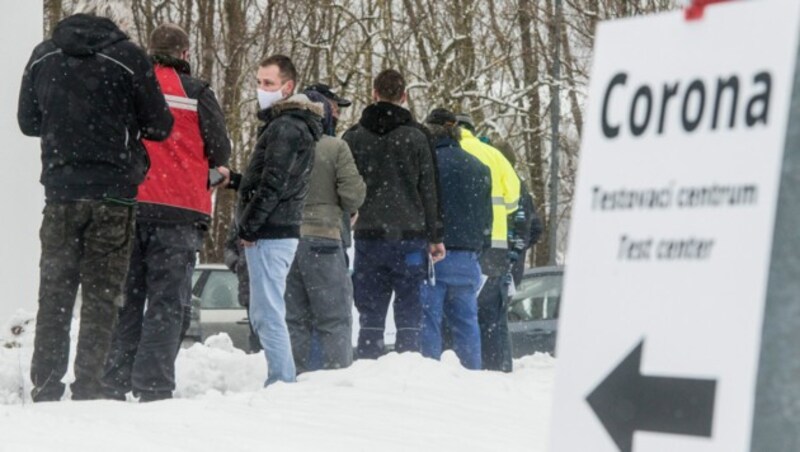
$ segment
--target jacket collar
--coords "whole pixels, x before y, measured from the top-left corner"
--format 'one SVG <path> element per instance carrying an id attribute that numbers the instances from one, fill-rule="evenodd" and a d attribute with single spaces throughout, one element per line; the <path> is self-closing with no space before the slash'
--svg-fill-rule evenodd
<path id="1" fill-rule="evenodd" d="M 401 126 L 406 125 L 412 122 L 413 118 L 410 111 L 400 106 L 386 102 L 378 102 L 365 108 L 359 122 L 365 128 L 379 135 L 384 135 Z"/>
<path id="2" fill-rule="evenodd" d="M 464 140 L 473 139 L 473 140 L 477 139 L 472 132 L 465 128 L 461 128 L 461 138 L 462 142 Z"/>
<path id="3" fill-rule="evenodd" d="M 151 59 L 154 64 L 172 68 L 179 72 L 187 75 L 191 75 L 191 68 L 190 64 L 186 61 L 169 55 L 159 54 L 151 55 Z"/>
<path id="4" fill-rule="evenodd" d="M 288 98 L 278 102 L 269 108 L 260 110 L 256 116 L 265 123 L 259 132 L 263 132 L 270 123 L 280 116 L 289 115 L 305 121 L 308 126 L 310 131 L 317 141 L 322 135 L 322 117 L 324 113 L 324 108 L 322 104 L 310 101 L 307 96 L 300 94 L 296 94 Z"/>
<path id="5" fill-rule="evenodd" d="M 436 139 L 435 144 L 435 148 L 446 148 L 451 147 L 456 148 L 460 148 L 459 142 L 450 137 L 441 137 Z"/>

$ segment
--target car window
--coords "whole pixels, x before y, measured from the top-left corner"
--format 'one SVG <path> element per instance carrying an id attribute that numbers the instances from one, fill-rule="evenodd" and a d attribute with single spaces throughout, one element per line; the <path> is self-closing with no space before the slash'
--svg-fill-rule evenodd
<path id="1" fill-rule="evenodd" d="M 203 272 L 203 270 L 199 270 L 195 269 L 193 272 L 192 277 L 192 287 L 194 288 Z"/>
<path id="2" fill-rule="evenodd" d="M 202 293 L 200 297 L 201 301 L 201 308 L 206 309 L 240 309 L 241 307 L 238 301 L 238 281 L 236 275 L 229 271 L 225 270 L 215 270 L 209 272 L 208 279 L 204 285 Z"/>
<path id="3" fill-rule="evenodd" d="M 559 306 L 561 295 L 562 282 L 563 276 L 560 274 L 530 276 L 523 279 L 509 306 L 509 320 L 513 322 L 554 319 L 558 318 Z"/>

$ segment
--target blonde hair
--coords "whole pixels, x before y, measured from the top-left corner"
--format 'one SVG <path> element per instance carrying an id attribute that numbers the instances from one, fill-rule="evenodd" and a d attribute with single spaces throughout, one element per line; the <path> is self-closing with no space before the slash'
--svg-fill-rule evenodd
<path id="1" fill-rule="evenodd" d="M 130 0 L 80 0 L 72 11 L 73 14 L 84 14 L 107 18 L 114 22 L 122 31 L 128 33 L 131 28 L 132 20 L 131 4 Z"/>

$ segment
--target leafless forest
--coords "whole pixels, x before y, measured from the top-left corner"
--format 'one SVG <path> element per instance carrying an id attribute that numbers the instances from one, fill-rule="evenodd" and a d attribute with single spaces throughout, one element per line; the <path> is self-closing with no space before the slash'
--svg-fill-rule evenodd
<path id="1" fill-rule="evenodd" d="M 324 81 L 355 104 L 343 112 L 340 133 L 358 119 L 360 112 L 371 100 L 372 77 L 383 68 L 395 68 L 404 73 L 409 84 L 409 107 L 418 119 L 434 107 L 444 106 L 473 115 L 480 133 L 489 137 L 494 145 L 514 153 L 516 170 L 526 179 L 545 225 L 552 214 L 558 217 L 559 253 L 563 252 L 572 199 L 595 26 L 600 21 L 676 8 L 676 0 L 563 0 L 560 20 L 556 20 L 556 0 L 130 0 L 133 28 L 127 31 L 142 45 L 153 28 L 164 21 L 182 25 L 193 38 L 191 62 L 195 75 L 212 83 L 225 112 L 234 148 L 231 168 L 241 170 L 247 162 L 256 129 L 255 70 L 262 56 L 282 52 L 292 57 L 300 70 L 301 85 Z M 552 73 L 557 49 L 560 62 L 560 180 L 558 208 L 550 209 L 548 188 L 551 134 L 550 107 L 555 82 Z M 204 262 L 221 262 L 223 242 L 233 213 L 234 194 L 222 191 L 216 195 L 215 218 L 201 258 Z M 45 33 L 49 33 L 59 20 L 70 13 L 77 0 L 45 0 Z M 531 257 L 532 265 L 545 265 L 548 260 L 548 248 L 544 237 Z"/>

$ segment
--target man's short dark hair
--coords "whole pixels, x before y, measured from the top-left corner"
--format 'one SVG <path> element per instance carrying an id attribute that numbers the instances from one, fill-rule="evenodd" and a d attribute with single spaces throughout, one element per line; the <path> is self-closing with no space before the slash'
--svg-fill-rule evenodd
<path id="1" fill-rule="evenodd" d="M 281 54 L 276 54 L 263 59 L 259 66 L 263 68 L 273 65 L 278 67 L 281 78 L 285 81 L 290 80 L 296 83 L 297 79 L 297 72 L 295 66 L 289 57 Z"/>
<path id="2" fill-rule="evenodd" d="M 174 57 L 180 57 L 181 53 L 189 49 L 190 45 L 188 34 L 179 26 L 175 24 L 167 23 L 159 26 L 154 29 L 150 36 L 148 45 L 150 53 L 154 55 L 168 55 Z"/>
<path id="3" fill-rule="evenodd" d="M 379 73 L 374 80 L 373 87 L 380 99 L 392 102 L 399 102 L 402 98 L 405 92 L 405 81 L 403 77 L 398 71 L 391 69 L 386 69 Z"/>

